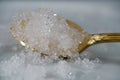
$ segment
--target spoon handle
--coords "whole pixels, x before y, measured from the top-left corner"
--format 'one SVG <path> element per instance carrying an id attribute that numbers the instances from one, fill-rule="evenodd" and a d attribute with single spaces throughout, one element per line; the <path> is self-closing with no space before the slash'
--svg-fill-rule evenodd
<path id="1" fill-rule="evenodd" d="M 103 33 L 99 34 L 92 34 L 91 37 L 90 41 L 92 42 L 93 41 L 92 45 L 93 44 L 103 43 L 116 42 L 120 42 L 120 33 Z"/>
<path id="2" fill-rule="evenodd" d="M 120 33 L 103 33 L 99 34 L 89 34 L 78 47 L 78 52 L 80 53 L 86 49 L 87 48 L 93 45 L 103 43 L 117 42 L 120 42 Z"/>

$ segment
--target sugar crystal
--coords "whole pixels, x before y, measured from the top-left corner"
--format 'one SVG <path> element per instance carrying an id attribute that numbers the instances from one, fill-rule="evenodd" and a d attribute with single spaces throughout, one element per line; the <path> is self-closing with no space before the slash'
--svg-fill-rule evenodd
<path id="1" fill-rule="evenodd" d="M 73 57 L 78 56 L 78 54 L 77 49 L 79 44 L 83 39 L 84 38 L 83 34 L 76 29 L 74 28 L 68 27 L 70 26 L 66 23 L 66 19 L 63 18 L 63 17 L 48 9 L 41 9 L 43 8 L 36 10 L 24 11 L 20 13 L 17 14 L 13 19 L 12 24 L 12 28 L 11 28 L 13 36 L 18 40 L 23 43 L 24 42 L 31 48 L 39 52 L 39 53 L 43 53 L 49 55 L 53 55 L 58 56 L 62 55 L 63 56 L 68 56 Z"/>

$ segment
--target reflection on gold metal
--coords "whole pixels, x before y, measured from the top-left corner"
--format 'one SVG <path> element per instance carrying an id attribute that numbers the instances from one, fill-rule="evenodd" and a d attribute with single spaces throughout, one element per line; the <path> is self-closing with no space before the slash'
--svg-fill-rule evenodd
<path id="1" fill-rule="evenodd" d="M 86 33 L 80 26 L 74 23 L 69 20 L 66 20 L 67 23 L 70 27 L 75 28 L 80 32 L 84 34 Z"/>
<path id="2" fill-rule="evenodd" d="M 20 40 L 20 44 L 23 46 L 26 46 L 26 43 Z"/>

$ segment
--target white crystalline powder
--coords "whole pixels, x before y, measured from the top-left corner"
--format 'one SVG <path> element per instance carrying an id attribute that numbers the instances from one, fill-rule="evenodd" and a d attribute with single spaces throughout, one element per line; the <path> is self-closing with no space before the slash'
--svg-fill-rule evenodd
<path id="1" fill-rule="evenodd" d="M 43 53 L 49 55 L 53 55 L 58 56 L 62 55 L 63 56 L 67 56 L 74 57 L 78 55 L 77 49 L 79 44 L 83 39 L 84 37 L 82 33 L 81 33 L 77 30 L 68 26 L 65 19 L 59 15 L 52 11 L 48 9 L 38 9 L 40 10 L 28 11 L 24 11 L 18 14 L 13 18 L 12 25 L 12 33 L 17 40 L 19 40 L 23 41 L 27 44 L 28 44 L 30 48 L 34 48 L 36 50 L 40 53 Z"/>
<path id="2" fill-rule="evenodd" d="M 94 71 L 94 69 L 97 64 L 95 61 L 89 61 L 88 59 L 84 59 L 82 60 L 79 58 L 78 58 L 74 60 L 67 61 L 61 60 L 56 61 L 50 58 L 41 58 L 39 54 L 38 53 L 34 53 L 30 51 L 25 51 L 27 52 L 22 51 L 24 52 L 17 52 L 17 54 L 12 56 L 10 59 L 1 61 L 0 64 L 0 80 L 85 80 L 89 80 L 89 78 Z M 93 79 L 96 80 L 99 75 L 95 75 L 95 72 L 91 78 L 93 80 Z M 88 79 L 85 78 L 88 77 Z"/>

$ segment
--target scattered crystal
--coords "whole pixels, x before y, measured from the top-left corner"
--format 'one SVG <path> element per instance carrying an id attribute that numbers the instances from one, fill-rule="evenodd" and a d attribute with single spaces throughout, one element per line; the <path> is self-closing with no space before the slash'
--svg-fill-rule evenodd
<path id="1" fill-rule="evenodd" d="M 29 50 L 25 50 L 27 51 L 15 52 L 17 53 L 10 58 L 11 59 L 6 60 L 6 59 L 0 62 L 0 79 L 5 80 L 79 80 L 77 79 L 81 80 L 83 78 L 82 75 L 87 76 L 94 71 L 94 67 L 98 64 L 93 62 L 95 61 L 91 61 L 87 59 L 81 60 L 80 58 L 78 59 L 68 61 L 62 60 L 57 60 L 57 61 L 52 58 L 47 58 L 49 57 L 44 58 L 40 57 L 40 54 L 33 52 Z"/>

